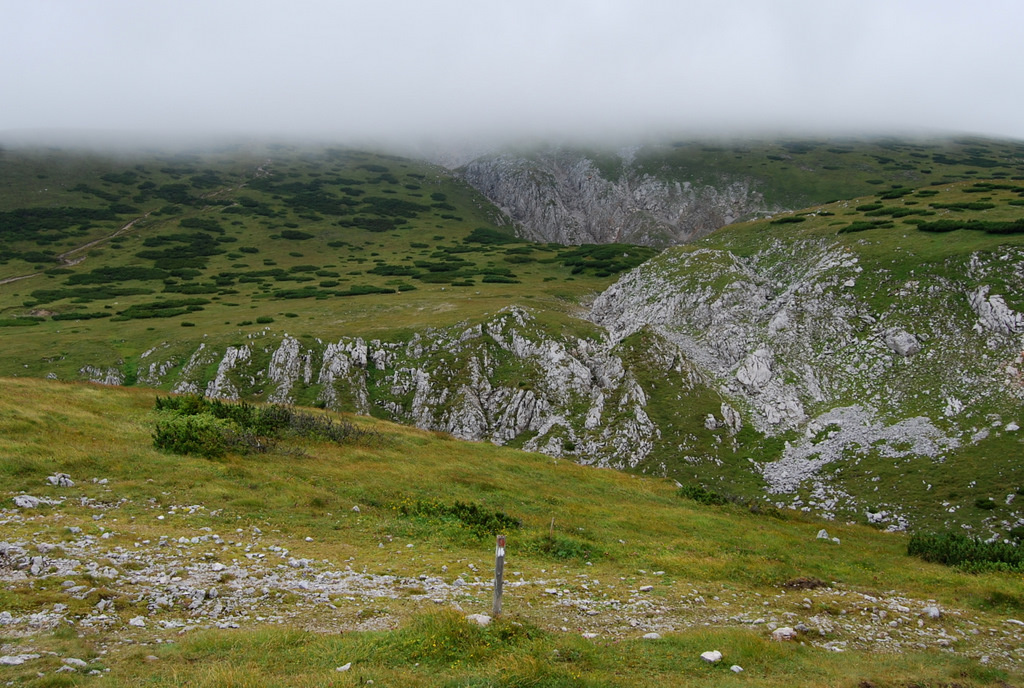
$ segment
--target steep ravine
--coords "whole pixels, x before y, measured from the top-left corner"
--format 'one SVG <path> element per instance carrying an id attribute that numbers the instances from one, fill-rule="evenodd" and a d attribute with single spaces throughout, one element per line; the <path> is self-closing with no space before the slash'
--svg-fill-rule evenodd
<path id="1" fill-rule="evenodd" d="M 580 153 L 563 149 L 527 156 L 500 154 L 479 158 L 457 170 L 468 183 L 487 197 L 515 222 L 522 236 L 533 240 L 573 245 L 588 243 L 631 243 L 654 246 L 666 246 L 689 242 L 725 225 L 763 213 L 767 210 L 763 198 L 748 180 L 724 180 L 715 185 L 665 181 L 637 171 L 629 165 L 629 152 L 624 152 L 615 170 L 605 172 L 592 160 Z"/>

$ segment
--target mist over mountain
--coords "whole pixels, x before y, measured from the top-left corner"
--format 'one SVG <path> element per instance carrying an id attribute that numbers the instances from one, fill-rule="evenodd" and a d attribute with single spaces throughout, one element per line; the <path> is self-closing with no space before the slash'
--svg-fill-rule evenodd
<path id="1" fill-rule="evenodd" d="M 987 2 L 984 9 L 955 2 L 783 2 L 587 2 L 495 4 L 313 1 L 288 9 L 269 3 L 187 1 L 167 6 L 112 0 L 95 5 L 44 2 L 10 4 L 0 36 L 0 80 L 6 87 L 0 130 L 148 132 L 182 135 L 322 137 L 356 144 L 373 140 L 418 145 L 473 140 L 616 138 L 687 132 L 731 133 L 770 130 L 798 132 L 941 130 L 1024 137 L 1019 117 L 1023 95 L 1015 86 L 1021 65 L 1017 32 L 1024 8 L 1010 1 Z"/>

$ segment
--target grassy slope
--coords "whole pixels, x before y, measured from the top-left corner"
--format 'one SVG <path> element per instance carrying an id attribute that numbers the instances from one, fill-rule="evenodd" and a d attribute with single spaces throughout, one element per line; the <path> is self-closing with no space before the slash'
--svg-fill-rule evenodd
<path id="1" fill-rule="evenodd" d="M 46 319 L 31 327 L 0 327 L 6 354 L 0 362 L 1 373 L 75 378 L 81 365 L 120 366 L 159 342 L 194 341 L 202 337 L 238 339 L 273 322 L 272 329 L 329 339 L 345 335 L 393 337 L 425 328 L 478 319 L 512 303 L 530 304 L 558 315 L 572 309 L 579 300 L 606 287 L 613 274 L 596 268 L 573 273 L 565 264 L 561 247 L 521 242 L 489 245 L 464 242 L 472 230 L 482 227 L 499 232 L 494 210 L 481 196 L 440 168 L 396 157 L 330 149 L 315 151 L 273 150 L 119 160 L 69 154 L 61 156 L 5 151 L 0 163 L 4 186 L 0 211 L 63 207 L 101 209 L 122 205 L 115 219 L 76 223 L 23 236 L 9 232 L 0 237 L 0 279 L 32 275 L 0 286 L 0 322 L 38 313 L 113 315 L 113 319 L 58 321 Z M 136 255 L 148 251 L 174 251 L 189 248 L 174 237 L 205 235 L 213 254 L 187 258 L 184 274 L 158 259 Z M 129 306 L 198 298 L 191 312 L 156 318 L 123 318 Z M 162 268 L 165 274 L 78 284 L 101 269 Z M 464 259 L 462 270 L 445 280 L 416 262 L 438 265 Z M 370 272 L 382 264 L 412 270 L 417 275 L 387 275 Z M 364 221 L 399 222 L 386 232 L 365 230 Z M 345 295 L 362 286 L 394 292 Z M 367 199 L 400 204 L 396 209 L 370 206 Z M 139 289 L 147 293 L 128 295 L 109 292 L 110 288 Z M 108 293 L 90 296 L 85 289 L 108 289 Z M 111 239 L 128 222 L 138 219 L 130 229 Z M 195 223 L 212 223 L 212 230 L 193 227 Z M 310 296 L 286 293 L 309 288 Z M 62 264 L 56 256 L 75 250 Z M 64 289 L 58 299 L 44 292 Z M 296 230 L 305 238 L 288 238 Z"/>
<path id="2" fill-rule="evenodd" d="M 1024 174 L 1024 143 L 965 137 L 946 140 L 828 138 L 761 141 L 686 141 L 642 147 L 636 154 L 635 164 L 641 171 L 670 180 L 688 181 L 695 184 L 716 184 L 724 180 L 750 179 L 770 206 L 794 209 L 869 194 L 892 185 L 907 186 L 925 186 L 932 183 L 977 178 L 1006 178 Z M 614 159 L 606 159 L 607 172 L 615 174 Z"/>
<path id="3" fill-rule="evenodd" d="M 104 548 L 124 547 L 146 556 L 145 541 L 222 532 L 263 530 L 262 543 L 286 547 L 292 555 L 403 577 L 475 575 L 465 567 L 473 563 L 486 582 L 493 542 L 445 520 L 401 517 L 394 507 L 410 500 L 468 501 L 522 518 L 524 527 L 509 533 L 507 580 L 527 582 L 506 592 L 504 620 L 487 631 L 467 627 L 460 617 L 419 596 L 340 598 L 299 608 L 300 616 L 281 626 L 249 621 L 237 630 L 161 630 L 156 621 L 176 617 L 175 610 L 147 610 L 127 575 L 106 584 L 100 597 L 114 600 L 122 625 L 27 634 L 0 629 L 0 654 L 44 653 L 44 658 L 5 670 L 9 679 L 25 685 L 209 685 L 355 685 L 371 678 L 382 685 L 536 685 L 657 686 L 685 680 L 688 685 L 855 686 L 865 679 L 877 685 L 992 685 L 1024 679 L 1004 658 L 989 667 L 976 662 L 980 654 L 1021 658 L 1006 618 L 1024 613 L 1024 589 L 1018 576 L 968 575 L 906 558 L 905 538 L 861 527 L 827 524 L 840 546 L 814 539 L 820 524 L 787 512 L 772 518 L 735 507 L 700 507 L 679 498 L 670 482 L 612 472 L 363 419 L 352 420 L 382 433 L 378 442 L 353 446 L 304 445 L 304 451 L 211 460 L 172 455 L 152 449 L 153 392 L 8 379 L 0 381 L 0 517 L 6 542 L 71 542 L 70 527 L 113 537 L 95 541 L 101 563 Z M 85 615 L 98 597 L 81 603 L 61 593 L 61 581 L 100 585 L 88 572 L 31 578 L 6 570 L 0 608 L 24 616 L 66 601 L 71 617 Z M 949 632 L 956 653 L 904 645 L 897 654 L 867 652 L 864 648 L 893 648 L 864 636 L 899 634 L 875 613 L 896 598 L 913 607 L 906 633 L 913 634 L 920 605 L 933 599 L 946 610 L 942 622 L 926 622 L 928 632 Z M 613 608 L 591 617 L 543 591 L 553 586 L 583 597 L 588 583 L 607 599 L 637 599 L 637 586 L 652 585 L 644 624 L 676 629 L 659 642 L 641 641 Z M 766 627 L 732 620 L 757 615 L 787 624 L 877 623 L 876 630 L 807 635 L 807 645 L 771 643 Z M 111 670 L 105 679 L 53 674 L 63 656 L 85 658 L 93 668 Z M 9 498 L 22 491 L 41 497 L 68 498 L 62 506 L 14 510 Z M 786 593 L 781 584 L 802 575 L 832 582 L 824 589 Z M 489 611 L 487 586 L 460 597 L 464 613 Z M 380 619 L 376 626 L 402 630 L 322 635 L 308 631 L 365 628 L 368 617 Z M 50 487 L 44 479 L 56 471 L 68 472 L 79 483 L 73 488 Z M 554 522 L 553 533 L 569 555 L 552 557 L 542 546 Z M 824 640 L 847 641 L 847 652 L 836 654 L 810 645 Z M 697 656 L 710 648 L 726 655 L 722 666 L 705 665 Z M 281 596 L 274 613 L 296 608 L 295 594 Z M 135 613 L 148 617 L 147 629 L 123 625 Z M 351 660 L 354 670 L 341 675 L 333 669 Z M 733 662 L 746 668 L 738 677 L 727 670 Z M 598 633 L 595 640 L 580 639 L 580 629 Z M 804 596 L 813 597 L 814 611 L 804 610 Z M 231 563 L 221 551 L 204 557 Z"/>

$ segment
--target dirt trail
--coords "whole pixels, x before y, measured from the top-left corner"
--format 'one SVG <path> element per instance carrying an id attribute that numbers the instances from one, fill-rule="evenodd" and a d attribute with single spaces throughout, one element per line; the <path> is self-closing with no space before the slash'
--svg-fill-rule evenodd
<path id="1" fill-rule="evenodd" d="M 69 258 L 74 254 L 84 251 L 97 245 L 110 240 L 128 231 L 138 222 L 148 217 L 152 211 L 130 221 L 113 233 L 107 236 L 99 238 L 82 245 L 69 250 L 57 256 L 60 265 L 65 266 L 72 266 L 77 265 L 85 260 L 86 256 L 82 256 L 75 258 Z M 36 272 L 28 274 L 21 275 L 0 279 L 0 285 L 2 285 L 38 276 L 42 272 Z"/>

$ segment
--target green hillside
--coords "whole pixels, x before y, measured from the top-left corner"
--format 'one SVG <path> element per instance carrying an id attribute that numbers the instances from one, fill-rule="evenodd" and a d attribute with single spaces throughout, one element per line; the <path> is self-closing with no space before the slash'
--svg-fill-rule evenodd
<path id="1" fill-rule="evenodd" d="M 334 441 L 311 438 L 327 426 L 306 410 L 274 446 L 209 459 L 154 448 L 153 436 L 177 422 L 174 410 L 157 410 L 154 391 L 5 378 L 0 393 L 0 652 L 5 680 L 15 685 L 288 686 L 361 685 L 626 686 L 699 685 L 907 686 L 915 685 L 1003 686 L 1021 682 L 1024 593 L 1019 574 L 969 574 L 907 556 L 907 537 L 858 526 L 817 522 L 797 512 L 754 505 L 705 506 L 683 496 L 670 481 L 642 478 L 360 418 L 331 415 Z M 486 628 L 469 624 L 465 615 L 489 612 L 495 526 L 508 534 L 503 616 Z M 772 641 L 773 628 L 793 627 L 796 640 Z M 700 653 L 721 651 L 721 663 L 706 663 Z M 823 525 L 838 542 L 816 537 Z M 68 474 L 73 484 L 55 484 L 58 473 Z"/>
<path id="2" fill-rule="evenodd" d="M 0 154 L 0 332 L 6 345 L 0 373 L 76 377 L 82 365 L 130 367 L 140 354 L 158 342 L 244 335 L 271 327 L 328 339 L 344 335 L 391 335 L 478 318 L 513 303 L 530 303 L 557 313 L 573 308 L 580 298 L 605 288 L 618 273 L 653 255 L 652 249 L 616 247 L 573 248 L 516 241 L 489 203 L 442 168 L 402 158 L 340 149 L 309 151 L 276 147 L 268 150 L 114 159 L 70 153 L 7 150 Z"/>
<path id="3" fill-rule="evenodd" d="M 449 171 L 412 159 L 337 148 L 309 149 L 273 146 L 206 153 L 111 158 L 57 150 L 0 152 L 0 374 L 89 381 L 346 410 L 596 465 L 662 476 L 732 499 L 769 498 L 775 504 L 878 527 L 968 530 L 984 538 L 1016 540 L 1021 525 L 1021 359 L 1024 191 L 1019 144 L 974 139 L 944 142 L 834 140 L 737 144 L 681 143 L 635 150 L 632 165 L 666 177 L 709 183 L 721 174 L 754 175 L 764 195 L 777 204 L 844 199 L 722 229 L 695 244 L 663 250 L 617 244 L 571 247 L 517 240 L 494 206 Z M 611 178 L 622 155 L 591 156 Z M 796 465 L 811 468 L 790 477 L 771 473 Z M 770 383 L 768 392 L 749 383 L 753 371 Z M 591 303 L 607 306 L 610 315 L 595 315 Z M 895 351 L 895 338 L 914 350 Z"/>
<path id="4" fill-rule="evenodd" d="M 967 179 L 1005 179 L 1024 176 L 1024 146 L 1021 142 L 969 137 L 936 140 L 893 137 L 865 138 L 822 137 L 775 140 L 690 140 L 643 146 L 635 153 L 632 164 L 645 173 L 664 179 L 709 184 L 720 183 L 722 179 L 752 179 L 770 207 L 797 209 L 841 199 L 868 195 L 893 186 L 916 187 Z M 598 157 L 603 172 L 614 175 L 623 164 L 605 154 Z"/>

